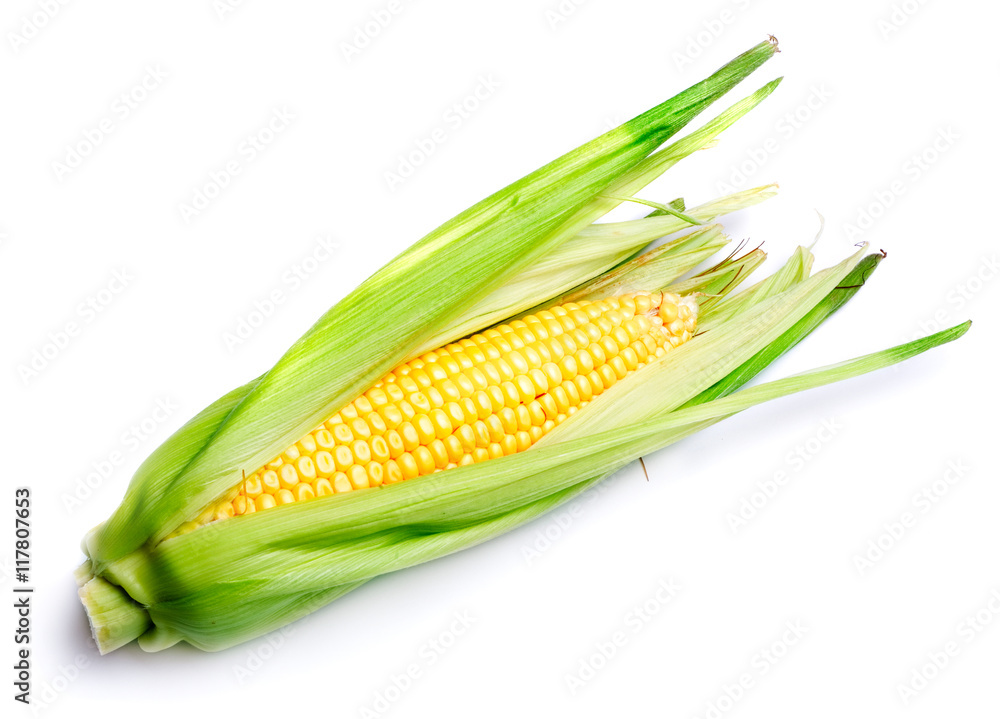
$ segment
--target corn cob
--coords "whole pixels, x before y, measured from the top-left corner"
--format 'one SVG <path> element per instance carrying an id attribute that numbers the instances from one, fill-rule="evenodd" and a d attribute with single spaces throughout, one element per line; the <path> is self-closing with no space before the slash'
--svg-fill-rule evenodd
<path id="1" fill-rule="evenodd" d="M 860 253 L 810 277 L 811 255 L 803 249 L 777 280 L 728 296 L 761 257 L 755 252 L 683 282 L 684 293 L 710 292 L 704 305 L 676 294 L 670 282 L 719 247 L 717 228 L 703 227 L 655 254 L 634 255 L 647 241 L 692 221 L 708 221 L 724 210 L 643 219 L 617 226 L 591 224 L 684 156 L 703 146 L 774 90 L 775 80 L 688 136 L 659 151 L 659 145 L 773 54 L 777 46 L 762 42 L 706 80 L 501 190 L 441 226 L 383 268 L 322 317 L 266 374 L 221 397 L 176 432 L 141 465 L 116 513 L 85 536 L 78 590 L 102 654 L 137 639 L 144 650 L 157 651 L 183 640 L 206 651 L 222 649 L 280 627 L 343 595 L 373 577 L 458 551 L 519 526 L 575 496 L 632 460 L 757 403 L 883 367 L 960 336 L 967 324 L 866 358 L 746 390 L 733 392 L 818 324 L 866 279 Z M 752 191 L 718 208 L 752 204 L 766 195 Z"/>
<path id="2" fill-rule="evenodd" d="M 365 392 L 245 479 L 227 497 L 207 508 L 197 519 L 181 526 L 172 536 L 218 521 L 286 504 L 398 482 L 523 451 L 607 389 L 692 337 L 696 329 L 698 306 L 694 297 L 658 292 L 639 292 L 600 300 L 559 305 L 465 339 L 402 364 Z"/>

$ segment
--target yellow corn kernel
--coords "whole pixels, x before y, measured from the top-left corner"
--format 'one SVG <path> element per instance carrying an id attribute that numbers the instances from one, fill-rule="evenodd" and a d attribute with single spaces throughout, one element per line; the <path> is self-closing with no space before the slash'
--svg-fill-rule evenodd
<path id="1" fill-rule="evenodd" d="M 439 439 L 435 439 L 426 447 L 433 459 L 435 469 L 442 469 L 450 462 L 448 455 L 447 449 L 443 441 Z"/>
<path id="2" fill-rule="evenodd" d="M 313 456 L 301 456 L 296 462 L 295 466 L 301 481 L 308 481 L 316 478 L 316 468 L 314 463 Z M 313 449 L 313 454 L 315 454 L 317 450 Z"/>
<path id="3" fill-rule="evenodd" d="M 333 487 L 336 493 L 341 493 L 351 491 L 353 488 L 347 475 L 343 472 L 339 472 L 333 476 Z"/>
<path id="4" fill-rule="evenodd" d="M 368 479 L 368 485 L 374 487 L 382 485 L 384 480 L 384 469 L 382 464 L 376 461 L 371 461 L 365 468 Z"/>
<path id="5" fill-rule="evenodd" d="M 281 487 L 285 489 L 290 489 L 299 483 L 299 475 L 294 464 L 284 464 L 279 471 L 279 478 Z"/>
<path id="6" fill-rule="evenodd" d="M 390 453 L 389 446 L 384 437 L 377 436 L 372 438 L 369 444 L 369 448 L 370 454 L 374 461 L 380 462 L 384 462 L 390 459 Z"/>
<path id="7" fill-rule="evenodd" d="M 316 453 L 314 460 L 317 475 L 322 478 L 327 478 L 333 475 L 336 470 L 336 465 L 333 456 L 329 451 L 321 450 Z"/>
<path id="8" fill-rule="evenodd" d="M 359 464 L 355 464 L 348 470 L 347 475 L 350 482 L 353 488 L 356 489 L 364 488 L 369 486 L 369 479 L 365 466 Z"/>
<path id="9" fill-rule="evenodd" d="M 415 459 L 411 453 L 406 452 L 396 460 L 399 467 L 402 473 L 404 480 L 412 479 L 420 475 L 419 468 Z"/>
<path id="10" fill-rule="evenodd" d="M 461 442 L 456 435 L 451 435 L 443 441 L 449 461 L 453 463 L 457 463 L 465 453 Z"/>
<path id="11" fill-rule="evenodd" d="M 263 491 L 271 495 L 275 494 L 282 487 L 277 472 L 273 470 L 269 470 L 262 473 L 262 480 L 261 478 Z"/>
<path id="12" fill-rule="evenodd" d="M 330 480 L 326 478 L 322 478 L 316 481 L 315 489 L 316 495 L 320 497 L 326 496 L 334 494 L 334 489 Z"/>
<path id="13" fill-rule="evenodd" d="M 263 492 L 260 473 L 255 473 L 247 478 L 243 486 L 243 494 L 253 500 Z"/>
<path id="14" fill-rule="evenodd" d="M 328 429 L 324 428 L 318 430 L 313 433 L 313 437 L 318 450 L 328 451 L 333 449 L 336 443 L 334 436 Z"/>
<path id="15" fill-rule="evenodd" d="M 317 447 L 315 439 L 311 434 L 307 434 L 295 444 L 296 448 L 299 452 L 300 456 L 309 456 L 316 452 Z"/>
<path id="16" fill-rule="evenodd" d="M 386 484 L 392 484 L 403 481 L 404 478 L 401 470 L 397 462 L 393 460 L 389 460 L 384 466 L 385 477 L 383 482 Z"/>
<path id="17" fill-rule="evenodd" d="M 428 446 L 423 445 L 416 448 L 412 454 L 415 460 L 421 476 L 432 473 L 436 468 L 434 457 Z"/>
<path id="18" fill-rule="evenodd" d="M 347 423 L 342 423 L 334 426 L 332 433 L 337 444 L 342 445 L 349 445 L 354 439 L 354 435 Z"/>

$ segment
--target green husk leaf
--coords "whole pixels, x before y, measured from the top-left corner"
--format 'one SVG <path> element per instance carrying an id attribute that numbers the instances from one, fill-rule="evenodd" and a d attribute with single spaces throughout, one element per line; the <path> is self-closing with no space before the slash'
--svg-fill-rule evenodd
<path id="1" fill-rule="evenodd" d="M 634 289 L 652 290 L 662 287 L 689 271 L 724 247 L 730 241 L 722 232 L 722 225 L 705 225 L 619 265 L 613 269 L 559 297 L 551 299 L 528 312 L 532 312 L 558 304 L 577 302 L 583 299 L 596 300 Z"/>
<path id="2" fill-rule="evenodd" d="M 665 204 L 667 204 L 671 209 L 681 212 L 686 211 L 686 206 L 684 198 L 676 198 Z M 667 214 L 658 210 L 654 210 L 646 215 L 648 217 L 652 217 Z"/>
<path id="3" fill-rule="evenodd" d="M 754 93 L 735 104 L 698 130 L 693 132 L 660 151 L 651 155 L 607 189 L 606 195 L 631 196 L 637 192 L 659 176 L 667 169 L 691 154 L 711 144 L 722 132 L 755 107 L 778 87 L 783 78 L 777 78 L 763 86 Z M 599 198 L 593 202 L 601 204 L 610 203 L 609 210 L 615 206 L 617 202 Z"/>
<path id="4" fill-rule="evenodd" d="M 752 286 L 738 293 L 729 296 L 709 310 L 700 318 L 699 325 L 704 332 L 716 325 L 727 321 L 762 299 L 785 290 L 808 278 L 811 271 L 814 258 L 810 250 L 800 246 L 793 253 L 786 263 L 776 272 Z"/>
<path id="5" fill-rule="evenodd" d="M 864 257 L 844 279 L 819 303 L 773 343 L 731 372 L 724 378 L 681 407 L 686 407 L 704 403 L 729 394 L 745 384 L 802 340 L 857 293 L 884 258 L 885 254 L 873 254 Z M 803 263 L 803 254 L 797 252 L 787 266 L 796 266 L 808 273 L 811 262 L 811 252 L 807 262 Z M 758 296 L 765 294 L 761 291 Z"/>
<path id="6" fill-rule="evenodd" d="M 701 221 L 674 208 L 667 204 L 658 203 L 653 201 L 634 197 L 625 197 L 606 194 L 603 197 L 621 202 L 630 202 L 645 205 L 653 208 L 662 215 L 668 215 L 673 216 L 691 225 L 696 226 L 703 224 Z"/>
<path id="7" fill-rule="evenodd" d="M 566 294 L 552 296 L 520 313 L 527 314 L 560 303 L 576 301 L 585 296 L 597 296 L 606 285 L 614 284 L 614 269 L 594 277 L 598 268 L 616 268 L 637 257 L 637 252 L 651 241 L 682 229 L 685 223 L 670 216 L 651 217 L 615 223 L 593 224 L 574 239 L 576 255 L 572 256 L 556 255 L 543 261 L 519 283 L 519 289 L 528 292 L 539 283 L 548 283 L 553 274 L 568 271 L 567 277 L 593 277 L 582 284 L 575 284 Z M 705 242 L 714 239 L 714 226 L 706 225 L 650 251 L 667 255 L 660 266 L 666 276 L 675 271 L 668 282 L 691 270 L 711 255 Z M 776 185 L 768 185 L 732 194 L 691 209 L 690 214 L 704 222 L 754 205 L 776 195 Z"/>
<path id="8" fill-rule="evenodd" d="M 672 293 L 682 295 L 698 293 L 705 295 L 699 302 L 700 308 L 704 311 L 732 291 L 766 260 L 766 253 L 759 249 L 755 249 L 738 257 L 727 259 L 715 266 L 688 279 L 672 283 L 665 288 Z"/>

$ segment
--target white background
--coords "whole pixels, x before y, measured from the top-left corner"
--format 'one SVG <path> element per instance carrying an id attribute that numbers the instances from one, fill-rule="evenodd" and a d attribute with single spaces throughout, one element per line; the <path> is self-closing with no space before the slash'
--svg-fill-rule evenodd
<path id="1" fill-rule="evenodd" d="M 312 704 L 316 716 L 727 716 L 997 716 L 1000 643 L 1000 581 L 996 435 L 997 265 L 993 211 L 997 186 L 995 3 L 756 1 L 670 4 L 648 0 L 483 3 L 400 0 L 387 24 L 365 39 L 388 2 L 245 2 L 220 14 L 221 3 L 52 3 L 12 0 L 3 5 L 0 92 L 4 102 L 0 191 L 4 473 L 3 506 L 11 514 L 14 485 L 33 489 L 33 682 L 41 713 L 53 716 L 219 714 L 253 718 Z M 781 182 L 780 197 L 724 220 L 731 237 L 765 245 L 771 271 L 826 218 L 816 266 L 840 260 L 863 238 L 889 257 L 852 303 L 765 375 L 771 378 L 872 351 L 971 318 L 975 325 L 965 338 L 892 370 L 755 409 L 646 459 L 650 482 L 633 466 L 566 515 L 545 518 L 484 546 L 371 583 L 284 632 L 214 655 L 181 646 L 153 655 L 132 646 L 98 657 L 71 579 L 83 533 L 111 513 L 140 460 L 215 397 L 265 370 L 324 310 L 401 249 L 466 206 L 576 145 L 697 81 L 772 32 L 783 51 L 725 99 L 727 104 L 781 74 L 785 82 L 752 115 L 641 194 L 650 199 L 704 202 L 726 189 Z M 186 222 L 179 208 L 234 158 L 243 169 L 205 210 Z M 447 137 L 403 183 L 391 188 L 385 176 L 438 127 Z M 951 640 L 959 651 L 907 704 L 898 690 Z M 295 117 L 252 162 L 238 148 L 278 110 Z M 286 299 L 245 341 L 227 347 L 226 338 L 276 288 Z M 874 565 L 860 572 L 856 561 L 906 511 L 917 519 Z M 782 471 L 787 481 L 736 531 L 726 518 Z M 13 612 L 6 610 L 2 635 L 3 712 L 12 705 Z M 55 166 L 103 122 L 112 131 L 69 173 Z M 80 331 L 34 375 L 23 370 L 71 321 Z M 97 314 L 80 308 L 112 283 L 115 271 L 132 278 Z M 459 124 L 445 118 L 483 82 L 497 84 Z M 83 499 L 82 479 L 117 451 L 120 464 Z M 11 530 L 2 539 L 4 605 L 9 607 Z M 333 257 L 307 264 L 322 236 L 338 243 Z M 932 485 L 942 493 L 925 513 L 913 497 Z M 316 270 L 297 288 L 284 275 L 305 263 Z M 744 673 L 753 683 L 732 703 L 725 694 Z M 625 642 L 605 661 L 598 649 L 621 631 Z M 586 664 L 598 667 L 581 688 L 568 681 Z M 782 645 L 785 624 L 798 622 L 805 635 Z M 953 486 L 942 483 L 950 464 L 968 467 Z M 457 614 L 473 622 L 460 636 L 451 632 Z M 666 580 L 679 588 L 669 602 L 656 589 Z M 119 95 L 145 96 L 125 113 Z M 421 676 L 408 684 L 398 678 L 412 664 Z M 645 604 L 657 611 L 644 621 L 631 612 Z M 971 632 L 967 616 L 993 621 Z M 763 650 L 784 654 L 768 665 Z"/>

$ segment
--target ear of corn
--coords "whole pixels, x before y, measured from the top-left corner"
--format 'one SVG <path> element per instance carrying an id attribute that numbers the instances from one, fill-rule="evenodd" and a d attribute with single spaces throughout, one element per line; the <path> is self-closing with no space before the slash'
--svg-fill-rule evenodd
<path id="1" fill-rule="evenodd" d="M 186 424 L 141 466 L 114 516 L 87 536 L 79 590 L 102 653 L 135 639 L 151 652 L 182 641 L 210 651 L 234 645 L 296 619 L 381 574 L 417 564 L 484 541 L 552 509 L 635 458 L 754 404 L 889 365 L 961 335 L 964 326 L 883 353 L 742 391 L 734 391 L 815 327 L 864 281 L 855 276 L 872 261 L 857 255 L 810 277 L 811 255 L 803 249 L 771 280 L 737 293 L 733 290 L 763 255 L 757 252 L 724 261 L 695 277 L 667 286 L 721 245 L 717 228 L 701 227 L 649 256 L 634 255 L 655 234 L 684 228 L 684 220 L 668 213 L 631 221 L 625 237 L 591 223 L 618 203 L 608 196 L 629 196 L 681 157 L 702 146 L 774 88 L 773 84 L 684 140 L 656 153 L 662 142 L 774 53 L 764 42 L 698 85 L 493 195 L 431 233 L 375 275 L 328 313 L 265 375 L 227 394 Z M 692 338 L 680 305 L 695 316 L 695 301 L 663 296 L 677 288 L 710 293 L 696 322 L 711 329 Z M 548 307 L 566 292 L 576 304 L 543 314 L 510 322 L 507 329 L 481 330 L 531 308 Z M 573 336 L 575 369 L 560 365 L 572 348 L 545 342 L 562 335 Z M 268 471 L 275 506 L 259 505 Z M 583 410 L 584 385 L 569 389 L 585 369 L 591 398 Z M 707 212 L 683 211 L 700 222 L 717 215 L 726 202 Z M 294 464 L 296 473 L 283 488 L 277 469 Z M 480 331 L 492 350 L 474 338 L 455 343 L 462 335 Z M 604 300 L 621 289 L 632 295 L 627 302 Z M 734 201 L 749 203 L 765 194 L 753 191 Z M 361 435 L 382 431 L 383 445 Z M 277 502 L 284 489 L 293 501 Z"/>

